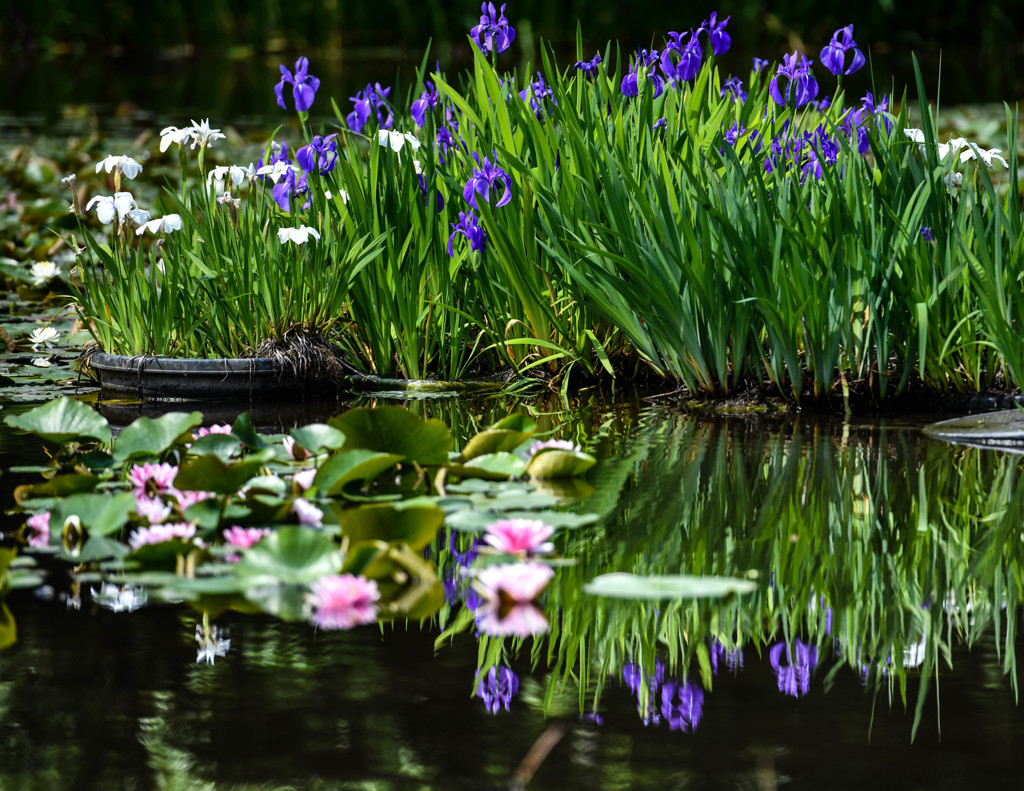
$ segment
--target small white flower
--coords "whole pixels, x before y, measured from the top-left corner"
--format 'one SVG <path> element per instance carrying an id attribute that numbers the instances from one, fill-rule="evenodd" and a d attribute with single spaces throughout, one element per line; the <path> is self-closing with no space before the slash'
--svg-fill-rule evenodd
<path id="1" fill-rule="evenodd" d="M 102 169 L 109 173 L 117 169 L 128 179 L 134 179 L 142 170 L 141 164 L 129 157 L 124 155 L 116 156 L 112 155 L 97 163 L 96 168 L 96 173 L 100 173 Z"/>
<path id="2" fill-rule="evenodd" d="M 43 286 L 51 280 L 59 275 L 60 269 L 56 264 L 50 261 L 38 262 L 32 264 L 31 269 L 32 284 L 35 286 Z"/>
<path id="3" fill-rule="evenodd" d="M 95 204 L 98 219 L 104 224 L 110 224 L 116 216 L 121 222 L 133 209 L 137 209 L 137 205 L 131 193 L 127 192 L 117 192 L 113 197 L 107 196 L 93 196 L 85 207 L 88 212 Z"/>
<path id="4" fill-rule="evenodd" d="M 414 172 L 418 175 L 422 175 L 423 172 L 421 163 L 417 159 L 413 159 Z"/>
<path id="5" fill-rule="evenodd" d="M 402 133 L 395 130 L 379 130 L 378 135 L 378 142 L 381 147 L 389 147 L 396 152 L 400 152 L 407 142 L 414 151 L 418 149 L 421 145 L 420 141 L 413 135 L 408 133 Z"/>
<path id="6" fill-rule="evenodd" d="M 268 176 L 275 184 L 290 171 L 294 171 L 297 174 L 301 172 L 298 168 L 285 162 L 277 162 L 270 165 L 266 165 L 259 168 L 256 172 L 257 175 Z"/>
<path id="7" fill-rule="evenodd" d="M 222 182 L 229 177 L 235 186 L 239 186 L 250 177 L 250 170 L 254 177 L 255 173 L 254 166 L 250 164 L 248 168 L 235 165 L 229 166 L 217 166 L 210 171 L 207 177 L 209 183 Z"/>
<path id="8" fill-rule="evenodd" d="M 217 198 L 218 204 L 225 205 L 230 205 L 237 209 L 240 208 L 241 199 L 235 198 L 229 193 L 225 192 Z"/>
<path id="9" fill-rule="evenodd" d="M 182 220 L 179 214 L 169 214 L 151 221 L 140 224 L 135 233 L 140 236 L 147 231 L 154 234 L 167 233 L 182 229 Z"/>
<path id="10" fill-rule="evenodd" d="M 160 151 L 164 152 L 173 144 L 181 145 L 192 137 L 192 129 L 188 127 L 184 128 L 179 128 L 170 126 L 163 129 L 160 133 L 161 140 L 160 145 Z"/>
<path id="11" fill-rule="evenodd" d="M 314 229 L 307 226 L 301 226 L 297 228 L 281 228 L 278 232 L 279 241 L 283 244 L 288 241 L 292 241 L 300 245 L 304 244 L 310 236 L 314 237 L 318 242 L 320 239 L 320 234 Z"/>
<path id="12" fill-rule="evenodd" d="M 36 358 L 32 360 L 32 366 L 43 368 L 47 368 L 51 366 L 51 364 L 48 359 L 44 358 Z"/>
<path id="13" fill-rule="evenodd" d="M 77 179 L 77 175 L 73 173 L 61 179 L 61 183 L 66 187 L 73 190 Z"/>
<path id="14" fill-rule="evenodd" d="M 197 146 L 204 147 L 210 145 L 217 139 L 226 139 L 226 135 L 222 134 L 220 129 L 212 129 L 209 123 L 209 119 L 205 119 L 202 123 L 198 123 L 193 119 L 192 126 L 189 131 L 193 141 L 192 147 L 194 150 Z"/>
<path id="15" fill-rule="evenodd" d="M 33 330 L 29 339 L 33 349 L 37 349 L 41 346 L 47 348 L 55 345 L 57 338 L 59 337 L 58 332 L 51 327 L 47 326 Z"/>
<path id="16" fill-rule="evenodd" d="M 905 135 L 913 142 L 921 144 L 925 143 L 925 139 L 923 130 L 915 128 L 905 128 L 904 131 Z"/>

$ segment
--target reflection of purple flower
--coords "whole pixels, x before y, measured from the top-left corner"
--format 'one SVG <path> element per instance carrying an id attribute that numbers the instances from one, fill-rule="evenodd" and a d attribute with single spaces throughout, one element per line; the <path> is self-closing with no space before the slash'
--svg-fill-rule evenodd
<path id="1" fill-rule="evenodd" d="M 648 675 L 639 664 L 631 663 L 624 665 L 622 673 L 624 682 L 637 700 L 639 713 L 643 716 L 645 725 L 660 723 L 660 715 L 655 703 L 660 693 L 665 675 L 665 664 L 659 659 L 655 660 L 655 669 L 653 675 Z M 646 703 L 640 698 L 642 687 L 645 682 L 648 689 L 648 698 Z"/>
<path id="2" fill-rule="evenodd" d="M 296 111 L 307 112 L 312 104 L 320 83 L 319 79 L 308 73 L 308 58 L 300 57 L 296 62 L 294 75 L 282 64 L 280 66 L 281 78 L 275 89 L 278 104 L 282 109 L 286 109 L 283 94 L 283 90 L 286 83 L 291 84 L 293 88 L 292 92 Z"/>
<path id="3" fill-rule="evenodd" d="M 470 35 L 483 51 L 489 53 L 500 53 L 508 49 L 515 37 L 516 33 L 515 29 L 511 27 L 504 13 L 506 5 L 502 4 L 500 12 L 496 11 L 494 3 L 483 3 L 481 7 L 481 15 L 479 24 L 471 28 Z"/>
<path id="4" fill-rule="evenodd" d="M 785 642 L 780 642 L 771 647 L 769 654 L 770 662 L 777 675 L 779 691 L 787 695 L 798 697 L 808 693 L 810 686 L 810 676 L 818 661 L 817 648 L 804 643 L 799 639 L 795 640 L 795 659 Z M 781 664 L 782 653 L 785 649 L 787 665 Z"/>
<path id="5" fill-rule="evenodd" d="M 468 566 L 476 557 L 480 539 L 475 538 L 468 550 L 464 552 L 460 552 L 457 547 L 457 539 L 458 531 L 449 529 L 449 549 L 455 562 L 463 567 Z"/>
<path id="6" fill-rule="evenodd" d="M 686 680 L 681 683 L 672 680 L 664 682 L 661 692 L 661 714 L 669 724 L 671 730 L 680 730 L 684 732 L 690 732 L 696 728 L 701 718 L 704 698 L 703 689 L 698 685 Z"/>
<path id="7" fill-rule="evenodd" d="M 724 659 L 729 672 L 734 673 L 739 669 L 743 669 L 743 652 L 741 648 L 736 648 L 732 650 L 728 650 L 721 642 L 716 639 L 710 646 L 710 658 L 712 671 L 713 675 L 717 675 L 720 661 Z"/>
<path id="8" fill-rule="evenodd" d="M 502 706 L 509 712 L 511 698 L 518 692 L 519 684 L 518 677 L 509 667 L 495 667 L 491 666 L 484 681 L 479 684 L 475 694 L 483 700 L 485 706 L 491 713 L 496 715 Z"/>

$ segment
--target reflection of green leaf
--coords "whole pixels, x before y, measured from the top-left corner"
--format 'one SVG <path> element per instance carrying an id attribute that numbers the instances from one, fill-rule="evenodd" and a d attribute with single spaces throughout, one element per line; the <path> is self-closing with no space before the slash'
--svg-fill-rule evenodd
<path id="1" fill-rule="evenodd" d="M 17 638 L 17 633 L 15 621 L 10 611 L 4 602 L 0 601 L 0 651 L 14 644 Z"/>
<path id="2" fill-rule="evenodd" d="M 531 477 L 540 479 L 570 477 L 581 475 L 591 468 L 597 462 L 594 457 L 581 451 L 573 451 L 551 448 L 546 448 L 537 452 L 530 460 L 526 467 L 526 473 Z"/>
<path id="3" fill-rule="evenodd" d="M 357 480 L 373 480 L 405 457 L 396 454 L 382 453 L 360 449 L 337 452 L 321 466 L 313 480 L 318 492 L 324 493 L 328 496 L 338 496 L 346 483 Z"/>
<path id="4" fill-rule="evenodd" d="M 297 585 L 276 585 L 261 585 L 246 590 L 245 597 L 264 611 L 286 621 L 295 622 L 307 620 L 306 595 L 306 589 Z"/>
<path id="5" fill-rule="evenodd" d="M 185 413 L 172 412 L 155 419 L 140 417 L 122 430 L 114 442 L 113 453 L 115 461 L 119 463 L 127 459 L 138 457 L 150 458 L 159 456 L 176 444 L 183 434 L 190 433 L 182 439 L 191 439 L 191 429 L 202 424 L 202 413 L 198 412 Z"/>
<path id="6" fill-rule="evenodd" d="M 592 595 L 616 598 L 669 600 L 703 598 L 719 598 L 735 594 L 749 593 L 757 590 L 757 583 L 750 580 L 729 577 L 674 575 L 641 576 L 628 573 L 617 572 L 598 576 L 584 587 L 584 591 Z"/>
<path id="7" fill-rule="evenodd" d="M 82 527 L 95 536 L 109 535 L 120 531 L 128 521 L 128 516 L 136 507 L 136 499 L 131 492 L 122 492 L 117 494 L 101 493 L 89 493 L 72 495 L 58 502 L 51 515 L 51 528 L 60 531 L 68 517 L 76 516 L 80 519 Z"/>
<path id="8" fill-rule="evenodd" d="M 424 420 L 408 410 L 395 406 L 383 406 L 371 409 L 367 408 L 352 409 L 330 420 L 329 424 L 344 433 L 346 438 L 344 449 L 366 449 L 381 452 L 399 454 L 422 465 L 436 465 L 446 463 L 452 442 L 451 432 L 443 422 L 436 419 Z"/>
<path id="9" fill-rule="evenodd" d="M 335 573 L 342 567 L 342 556 L 334 540 L 322 531 L 304 527 L 286 527 L 277 530 L 246 551 L 236 567 L 237 573 L 242 576 L 259 575 L 270 575 L 285 583 L 303 584 L 311 582 L 323 576 Z"/>
<path id="10" fill-rule="evenodd" d="M 313 423 L 300 428 L 292 429 L 291 434 L 297 444 L 309 452 L 315 454 L 325 451 L 336 450 L 342 447 L 345 442 L 345 434 L 330 425 L 318 423 Z"/>
<path id="11" fill-rule="evenodd" d="M 73 440 L 93 439 L 103 442 L 110 442 L 111 434 L 107 421 L 90 407 L 80 401 L 67 397 L 54 400 L 22 414 L 7 417 L 5 422 L 9 425 L 34 434 L 46 440 L 61 443 Z"/>
<path id="12" fill-rule="evenodd" d="M 344 509 L 332 504 L 341 524 L 342 533 L 353 542 L 370 541 L 401 542 L 408 544 L 413 550 L 421 551 L 433 540 L 444 521 L 444 511 L 433 505 L 404 506 L 400 504 L 376 504 Z"/>
<path id="13" fill-rule="evenodd" d="M 458 460 L 465 462 L 476 457 L 505 451 L 511 451 L 520 445 L 536 431 L 537 425 L 533 418 L 525 414 L 519 413 L 507 416 L 490 428 L 477 434 L 468 441 Z"/>
<path id="14" fill-rule="evenodd" d="M 193 490 L 210 491 L 220 494 L 234 494 L 252 478 L 257 475 L 264 463 L 274 454 L 268 450 L 248 456 L 245 461 L 228 464 L 213 454 L 207 454 L 187 463 L 177 474 L 173 485 L 180 490 Z"/>

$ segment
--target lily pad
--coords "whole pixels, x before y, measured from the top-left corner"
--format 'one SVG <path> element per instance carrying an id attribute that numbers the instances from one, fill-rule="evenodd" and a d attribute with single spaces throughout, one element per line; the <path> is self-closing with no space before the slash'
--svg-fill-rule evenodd
<path id="1" fill-rule="evenodd" d="M 488 480 L 505 480 L 522 475 L 526 467 L 526 463 L 518 456 L 512 453 L 501 451 L 501 452 L 478 455 L 465 464 L 456 464 L 449 467 L 451 473 L 461 477 Z"/>
<path id="2" fill-rule="evenodd" d="M 343 558 L 334 540 L 320 530 L 302 527 L 289 527 L 276 530 L 246 551 L 236 567 L 237 573 L 242 576 L 253 576 L 270 575 L 284 583 L 305 584 L 327 575 L 336 573 L 342 566 Z"/>
<path id="3" fill-rule="evenodd" d="M 338 516 L 343 534 L 353 542 L 372 541 L 399 542 L 408 544 L 413 550 L 421 551 L 433 540 L 444 521 L 444 511 L 433 505 L 376 504 L 344 509 L 334 504 L 334 509 Z"/>
<path id="4" fill-rule="evenodd" d="M 143 417 L 138 418 L 120 432 L 114 444 L 113 453 L 115 461 L 119 463 L 130 458 L 143 457 L 150 458 L 159 456 L 176 444 L 179 439 L 191 439 L 191 429 L 202 424 L 202 413 L 198 412 L 184 413 L 172 412 L 155 419 Z"/>
<path id="5" fill-rule="evenodd" d="M 653 600 L 669 600 L 723 597 L 754 592 L 759 587 L 754 581 L 728 577 L 680 575 L 663 575 L 641 576 L 629 573 L 617 572 L 598 576 L 584 586 L 584 591 L 591 595 L 614 598 Z"/>
<path id="6" fill-rule="evenodd" d="M 320 423 L 313 423 L 300 428 L 293 429 L 290 433 L 298 445 L 314 455 L 325 451 L 336 450 L 342 447 L 345 443 L 345 434 L 332 426 Z"/>
<path id="7" fill-rule="evenodd" d="M 12 427 L 18 428 L 52 442 L 61 443 L 77 440 L 95 440 L 106 443 L 112 438 L 108 422 L 89 406 L 73 398 L 64 397 L 54 400 L 21 414 L 7 417 L 5 422 Z"/>
<path id="8" fill-rule="evenodd" d="M 349 482 L 359 480 L 372 480 L 402 460 L 403 456 L 391 453 L 383 453 L 362 449 L 354 449 L 337 452 L 322 465 L 314 478 L 313 483 L 318 491 L 332 497 L 340 495 L 343 488 Z"/>
<path id="9" fill-rule="evenodd" d="M 583 474 L 596 464 L 596 459 L 591 455 L 581 451 L 573 451 L 551 448 L 547 448 L 539 451 L 532 457 L 526 467 L 526 473 L 533 478 L 544 479 L 576 477 Z"/>
<path id="10" fill-rule="evenodd" d="M 234 494 L 254 477 L 258 474 L 265 462 L 273 456 L 273 451 L 268 449 L 249 456 L 243 461 L 231 464 L 226 463 L 214 454 L 206 454 L 191 461 L 181 468 L 175 479 L 174 486 L 180 490 L 193 490 L 210 491 L 220 494 Z"/>
<path id="11" fill-rule="evenodd" d="M 117 494 L 101 493 L 82 493 L 72 495 L 58 502 L 51 515 L 51 530 L 60 530 L 69 517 L 77 516 L 82 526 L 93 536 L 103 536 L 117 533 L 127 524 L 129 515 L 136 507 L 136 499 L 131 492 L 122 492 Z"/>
<path id="12" fill-rule="evenodd" d="M 512 451 L 524 442 L 536 431 L 537 425 L 533 418 L 526 414 L 518 413 L 506 417 L 488 429 L 479 433 L 470 439 L 460 455 L 459 460 L 465 462 L 476 457 L 506 451 Z"/>
<path id="13" fill-rule="evenodd" d="M 199 456 L 211 454 L 228 463 L 233 456 L 238 455 L 241 449 L 241 445 L 238 439 L 232 435 L 211 433 L 197 439 L 188 450 L 189 455 Z"/>
<path id="14" fill-rule="evenodd" d="M 424 420 L 408 410 L 393 405 L 374 408 L 355 408 L 330 420 L 329 425 L 343 432 L 346 438 L 344 449 L 365 449 L 379 452 L 399 454 L 421 465 L 440 465 L 448 461 L 448 452 L 452 444 L 452 433 L 442 421 L 435 419 Z"/>

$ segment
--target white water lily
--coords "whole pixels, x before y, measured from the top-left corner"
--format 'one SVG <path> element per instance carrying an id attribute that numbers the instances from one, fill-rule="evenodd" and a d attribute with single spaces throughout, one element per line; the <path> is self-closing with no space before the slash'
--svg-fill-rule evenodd
<path id="1" fill-rule="evenodd" d="M 117 192 L 113 197 L 107 196 L 93 196 L 86 206 L 86 211 L 91 210 L 95 204 L 98 220 L 104 224 L 109 224 L 117 217 L 121 222 L 134 209 L 138 208 L 134 198 L 130 192 Z"/>
<path id="2" fill-rule="evenodd" d="M 100 173 L 102 169 L 110 173 L 117 169 L 128 179 L 134 179 L 143 169 L 141 164 L 130 157 L 123 155 L 118 156 L 110 155 L 96 164 L 96 173 Z"/>
<path id="3" fill-rule="evenodd" d="M 156 219 L 140 224 L 135 233 L 139 236 L 148 231 L 153 234 L 168 233 L 182 229 L 182 219 L 180 215 L 176 214 L 170 214 Z"/>
<path id="4" fill-rule="evenodd" d="M 32 330 L 29 340 L 34 350 L 41 346 L 46 348 L 54 346 L 59 336 L 58 332 L 51 327 L 48 326 Z"/>
<path id="5" fill-rule="evenodd" d="M 192 126 L 189 131 L 193 141 L 192 148 L 210 146 L 216 139 L 226 139 L 226 135 L 222 134 L 220 129 L 211 129 L 209 119 L 204 119 L 202 123 L 198 123 L 193 119 Z"/>
<path id="6" fill-rule="evenodd" d="M 161 140 L 160 145 L 160 151 L 164 152 L 173 144 L 181 145 L 193 137 L 191 127 L 181 128 L 170 126 L 163 129 L 160 133 Z"/>
<path id="7" fill-rule="evenodd" d="M 408 133 L 402 133 L 395 130 L 379 130 L 378 135 L 378 142 L 381 147 L 389 147 L 396 152 L 400 152 L 407 142 L 414 152 L 421 146 L 421 142 L 413 135 Z"/>
<path id="8" fill-rule="evenodd" d="M 279 241 L 283 244 L 288 241 L 292 241 L 300 245 L 304 244 L 310 236 L 314 237 L 318 242 L 320 239 L 320 234 L 314 229 L 307 226 L 302 226 L 295 228 L 281 228 L 278 232 Z"/>
<path id="9" fill-rule="evenodd" d="M 51 364 L 49 360 L 45 358 L 36 358 L 32 360 L 32 365 L 36 367 L 45 368 L 51 367 Z"/>
<path id="10" fill-rule="evenodd" d="M 50 261 L 33 263 L 30 270 L 32 279 L 33 286 L 43 286 L 51 280 L 59 275 L 60 269 L 56 264 Z"/>

